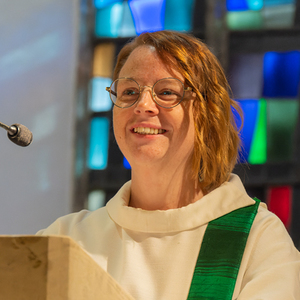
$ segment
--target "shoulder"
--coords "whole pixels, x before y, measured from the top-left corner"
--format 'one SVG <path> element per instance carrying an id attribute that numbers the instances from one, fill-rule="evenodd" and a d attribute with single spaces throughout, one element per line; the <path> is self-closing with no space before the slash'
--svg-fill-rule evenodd
<path id="1" fill-rule="evenodd" d="M 245 250 L 241 266 L 243 275 L 241 279 L 241 287 L 242 291 L 238 299 L 300 299 L 300 254 L 294 245 L 285 227 L 278 217 L 267 209 L 266 205 L 262 203 L 259 208 L 251 229 Z"/>
<path id="2" fill-rule="evenodd" d="M 259 259 L 276 263 L 282 262 L 286 259 L 287 261 L 294 259 L 300 262 L 300 256 L 299 252 L 295 247 L 291 238 L 287 230 L 284 225 L 278 217 L 267 209 L 267 207 L 263 202 L 259 207 L 250 232 L 248 241 L 246 246 L 252 249 L 252 257 L 258 259 Z M 288 255 L 288 257 L 284 256 Z"/>
<path id="3" fill-rule="evenodd" d="M 270 239 L 274 238 L 278 238 L 280 237 L 285 240 L 292 243 L 292 241 L 284 225 L 278 217 L 273 213 L 268 210 L 266 204 L 262 202 L 259 206 L 256 217 L 255 218 L 252 229 L 250 233 L 250 234 L 257 235 L 256 239 L 262 235 L 268 235 L 269 240 Z"/>

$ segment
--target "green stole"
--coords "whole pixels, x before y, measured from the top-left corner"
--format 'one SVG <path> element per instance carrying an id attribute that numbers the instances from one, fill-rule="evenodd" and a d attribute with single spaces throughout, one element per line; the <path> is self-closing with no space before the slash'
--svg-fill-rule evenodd
<path id="1" fill-rule="evenodd" d="M 256 204 L 249 206 L 240 208 L 214 220 L 209 223 L 206 230 L 198 257 L 188 297 L 188 300 L 202 299 L 203 300 L 231 300 L 234 290 L 237 277 L 247 240 L 248 236 L 260 202 L 257 198 L 255 198 Z"/>

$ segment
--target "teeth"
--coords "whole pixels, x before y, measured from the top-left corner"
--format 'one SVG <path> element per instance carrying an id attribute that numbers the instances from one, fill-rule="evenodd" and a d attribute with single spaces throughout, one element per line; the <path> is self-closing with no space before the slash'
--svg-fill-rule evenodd
<path id="1" fill-rule="evenodd" d="M 165 132 L 166 130 L 161 129 L 157 129 L 146 127 L 138 127 L 133 129 L 133 130 L 135 133 L 144 134 L 148 134 L 152 135 L 161 134 Z"/>

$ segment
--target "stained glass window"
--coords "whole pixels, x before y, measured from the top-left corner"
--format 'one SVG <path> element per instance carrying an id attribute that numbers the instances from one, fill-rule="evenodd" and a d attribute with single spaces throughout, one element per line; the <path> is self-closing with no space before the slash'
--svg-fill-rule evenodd
<path id="1" fill-rule="evenodd" d="M 94 50 L 93 71 L 93 76 L 96 77 L 103 77 L 112 78 L 113 68 L 115 56 L 115 44 L 113 43 L 102 43 L 98 45 L 97 45 Z"/>
<path id="2" fill-rule="evenodd" d="M 262 73 L 263 65 L 263 53 L 244 53 L 242 54 L 237 54 L 233 56 L 230 65 L 230 69 L 228 79 L 233 92 L 236 99 L 258 99 L 262 96 L 262 92 L 263 72 Z"/>
<path id="3" fill-rule="evenodd" d="M 109 125 L 110 123 L 108 118 L 104 117 L 96 117 L 91 120 L 90 140 L 89 163 L 89 169 L 97 169 L 101 170 L 107 168 L 108 155 L 109 133 Z"/>
<path id="4" fill-rule="evenodd" d="M 267 104 L 266 100 L 262 99 L 260 99 L 258 103 L 258 114 L 256 118 L 256 122 L 253 136 L 249 154 L 248 161 L 251 164 L 262 164 L 266 163 L 267 159 L 267 120 L 266 122 L 267 115 L 266 108 Z"/>
<path id="5" fill-rule="evenodd" d="M 101 190 L 94 190 L 89 193 L 88 198 L 87 209 L 91 211 L 93 211 L 104 206 L 106 202 L 106 195 L 105 191 Z"/>
<path id="6" fill-rule="evenodd" d="M 292 197 L 292 190 L 291 186 L 278 186 L 276 187 L 270 187 L 268 191 L 268 200 L 267 198 L 268 209 L 277 215 L 281 220 L 286 227 L 289 228 L 290 223 L 291 219 Z"/>
<path id="7" fill-rule="evenodd" d="M 194 6 L 194 0 L 166 0 L 166 9 L 164 25 L 164 29 L 180 31 L 191 31 L 193 23 L 192 25 L 193 18 L 192 18 Z"/>
<path id="8" fill-rule="evenodd" d="M 263 87 L 263 96 L 268 97 L 289 97 L 293 98 L 297 97 L 299 92 L 300 72 L 300 51 L 291 51 L 289 52 L 269 52 L 265 53 L 264 59 L 263 76 L 264 80 Z"/>
<path id="9" fill-rule="evenodd" d="M 110 86 L 112 81 L 110 78 L 96 77 L 94 77 L 91 82 L 90 91 L 90 109 L 95 112 L 99 112 L 108 111 L 112 108 L 112 103 L 110 99 L 109 94 L 105 89 L 105 88 Z"/>
<path id="10" fill-rule="evenodd" d="M 101 37 L 118 37 L 122 19 L 123 9 L 123 5 L 122 1 L 121 1 L 108 6 L 101 9 L 97 10 L 95 18 L 95 32 L 96 36 Z"/>
<path id="11" fill-rule="evenodd" d="M 281 99 L 268 99 L 267 104 L 267 133 L 268 131 L 267 140 L 268 149 L 267 152 L 267 158 L 269 162 L 292 161 L 294 134 L 298 118 L 299 105 L 299 101 L 295 100 Z"/>
<path id="12" fill-rule="evenodd" d="M 292 27 L 294 23 L 294 19 L 296 8 L 295 1 L 291 0 L 284 1 L 282 0 L 226 0 L 227 12 L 227 24 L 229 29 L 234 30 L 247 30 L 269 28 L 288 28 Z"/>
<path id="13" fill-rule="evenodd" d="M 136 0 L 128 0 L 128 3 L 131 9 L 137 34 L 141 34 L 142 32 L 146 32 L 156 31 L 164 29 L 165 4 L 165 0 L 142 0 L 144 1 Z"/>
<path id="14" fill-rule="evenodd" d="M 124 157 L 123 160 L 123 166 L 127 169 L 131 169 L 131 167 L 127 159 Z"/>
<path id="15" fill-rule="evenodd" d="M 244 125 L 241 131 L 242 150 L 240 154 L 240 162 L 243 163 L 247 161 L 248 161 L 248 157 L 250 152 L 250 148 L 252 143 L 258 112 L 258 100 L 242 100 L 238 102 L 243 111 L 244 117 Z M 238 124 L 238 128 L 239 126 L 241 124 Z"/>

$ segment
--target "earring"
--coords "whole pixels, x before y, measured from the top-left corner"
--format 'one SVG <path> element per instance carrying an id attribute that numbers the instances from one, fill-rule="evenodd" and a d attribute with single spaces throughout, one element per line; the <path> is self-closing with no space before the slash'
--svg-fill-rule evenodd
<path id="1" fill-rule="evenodd" d="M 203 179 L 201 175 L 200 174 L 199 172 L 198 174 L 198 179 L 200 183 L 204 180 Z"/>

